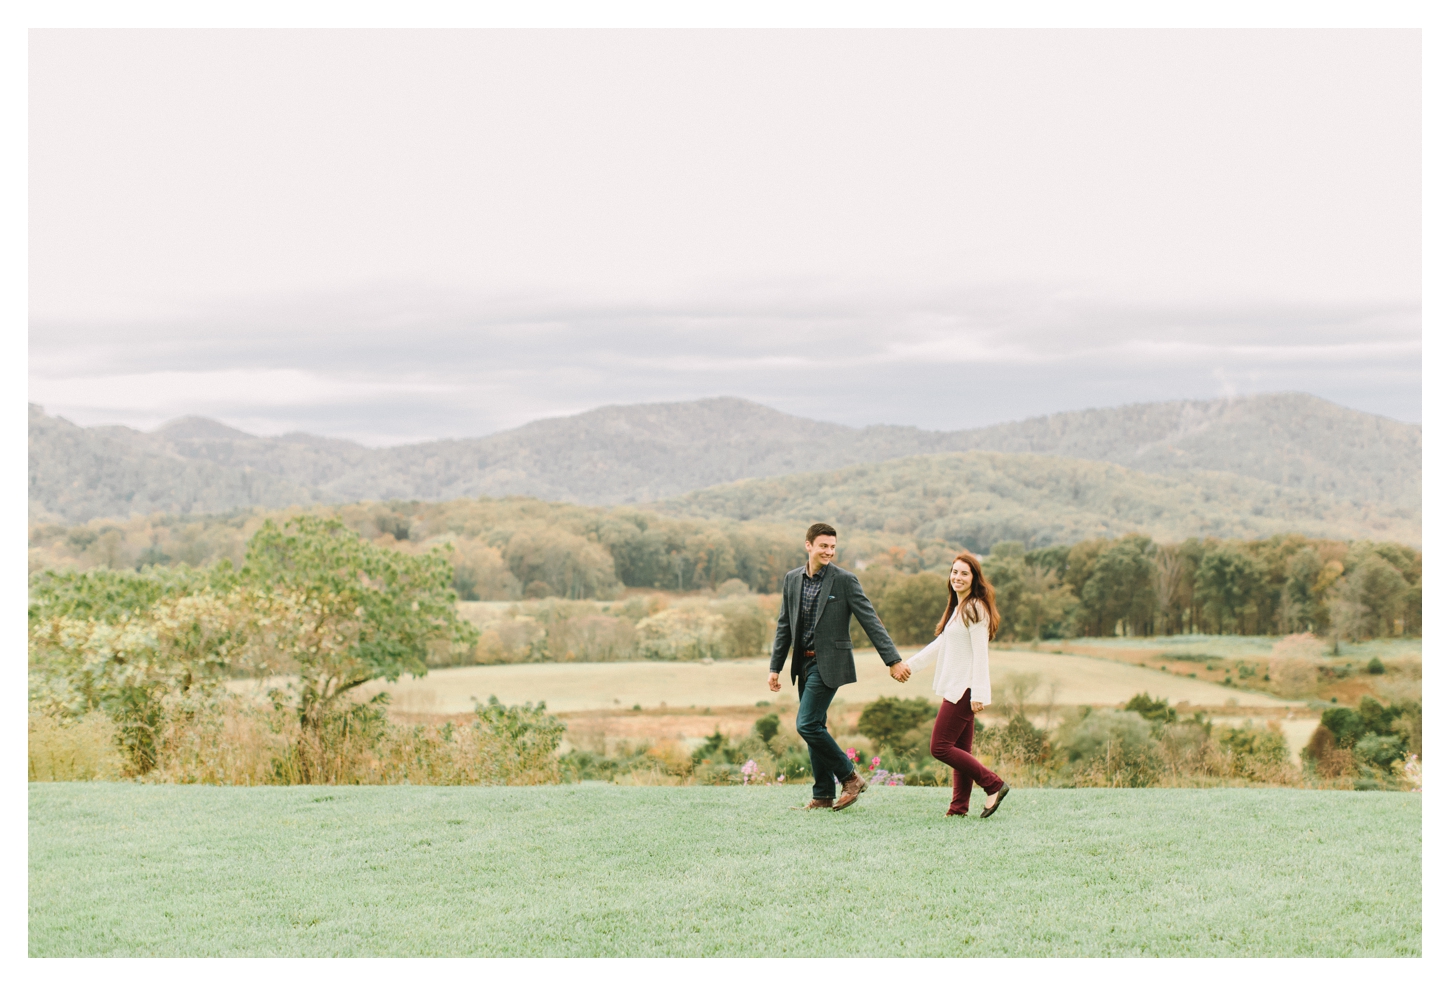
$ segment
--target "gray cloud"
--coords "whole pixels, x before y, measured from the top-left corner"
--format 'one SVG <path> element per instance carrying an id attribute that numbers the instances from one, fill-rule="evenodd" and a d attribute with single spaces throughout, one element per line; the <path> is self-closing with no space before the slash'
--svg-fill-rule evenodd
<path id="1" fill-rule="evenodd" d="M 1408 421 L 1420 417 L 1421 38 L 1418 31 L 32 31 L 28 53 L 30 397 L 80 422 L 149 425 L 197 412 L 261 433 L 301 429 L 379 444 L 486 432 L 602 404 L 735 394 L 821 420 L 962 427 L 1087 406 L 1293 388 Z"/>
<path id="2" fill-rule="evenodd" d="M 196 311 L 187 317 L 122 324 L 41 322 L 31 332 L 31 399 L 83 423 L 120 422 L 147 428 L 182 413 L 202 413 L 263 434 L 303 429 L 378 444 L 478 434 L 605 404 L 736 394 L 804 416 L 852 424 L 891 423 L 955 429 L 1088 406 L 1295 389 L 1402 420 L 1420 419 L 1419 311 L 1405 305 L 1134 305 L 1022 286 L 905 297 L 794 285 L 649 304 L 554 302 L 397 288 L 335 298 L 313 297 Z"/>

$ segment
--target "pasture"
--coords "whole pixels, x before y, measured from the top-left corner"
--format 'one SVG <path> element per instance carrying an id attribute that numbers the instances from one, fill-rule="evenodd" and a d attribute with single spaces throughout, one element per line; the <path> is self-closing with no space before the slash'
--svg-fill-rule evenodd
<path id="1" fill-rule="evenodd" d="M 766 687 L 768 660 L 761 658 L 708 663 L 685 662 L 536 663 L 434 669 L 422 678 L 405 678 L 395 683 L 376 682 L 359 692 L 389 691 L 398 713 L 453 715 L 470 712 L 476 702 L 495 694 L 505 705 L 542 700 L 555 712 L 667 707 L 672 709 L 752 706 L 761 701 L 795 700 L 788 678 L 781 692 L 773 695 Z M 1303 703 L 1109 660 L 1077 655 L 995 649 L 990 657 L 995 700 L 1001 703 L 1013 675 L 1036 674 L 1041 684 L 1033 702 L 1072 705 L 1115 705 L 1140 692 L 1199 707 L 1218 708 L 1240 706 L 1288 710 L 1304 708 Z M 837 701 L 862 704 L 883 695 L 932 698 L 930 669 L 901 684 L 892 679 L 873 651 L 857 651 L 856 664 L 860 681 L 841 689 Z M 916 652 L 903 648 L 903 657 Z"/>
<path id="2" fill-rule="evenodd" d="M 943 819 L 946 792 L 923 788 L 874 788 L 845 813 L 791 811 L 807 794 L 803 787 L 626 788 L 601 785 L 525 788 L 317 787 L 260 788 L 80 783 L 29 786 L 29 954 L 33 956 L 397 955 L 572 956 L 1063 956 L 1417 956 L 1421 954 L 1421 801 L 1417 794 L 1266 789 L 1021 789 L 991 818 Z"/>

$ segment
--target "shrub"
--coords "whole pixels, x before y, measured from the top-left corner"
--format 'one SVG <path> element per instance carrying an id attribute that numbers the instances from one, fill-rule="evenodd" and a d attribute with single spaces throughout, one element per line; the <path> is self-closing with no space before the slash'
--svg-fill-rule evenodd
<path id="1" fill-rule="evenodd" d="M 1308 742 L 1301 752 L 1301 758 L 1306 761 L 1317 762 L 1322 760 L 1337 748 L 1338 742 L 1333 732 L 1321 722 L 1312 733 Z"/>
<path id="2" fill-rule="evenodd" d="M 933 760 L 921 765 L 918 769 L 905 773 L 903 783 L 908 786 L 943 786 L 952 784 L 951 769 L 944 764 Z"/>
<path id="3" fill-rule="evenodd" d="M 719 597 L 728 597 L 744 595 L 750 593 L 750 587 L 742 580 L 738 578 L 730 578 L 720 584 L 716 592 Z"/>
<path id="4" fill-rule="evenodd" d="M 1288 748 L 1284 735 L 1277 725 L 1272 724 L 1266 728 L 1248 726 L 1219 730 L 1218 739 L 1219 745 L 1232 756 L 1232 771 L 1234 775 L 1256 780 L 1272 780 L 1288 763 Z"/>
<path id="5" fill-rule="evenodd" d="M 586 661 L 590 662 L 628 660 L 636 655 L 636 629 L 629 620 L 595 612 L 587 612 L 563 618 L 549 624 L 546 633 L 545 644 L 549 657 L 556 661 Z"/>
<path id="6" fill-rule="evenodd" d="M 1369 661 L 1366 669 L 1369 674 L 1374 675 L 1380 675 L 1385 674 L 1386 669 L 1382 660 L 1377 655 Z"/>
<path id="7" fill-rule="evenodd" d="M 1082 718 L 1069 718 L 1059 730 L 1059 745 L 1073 769 L 1074 781 L 1081 784 L 1115 786 L 1146 786 L 1156 779 L 1162 768 L 1162 753 L 1152 734 L 1150 724 L 1137 713 L 1109 709 L 1089 710 Z"/>
<path id="8" fill-rule="evenodd" d="M 857 728 L 860 733 L 873 741 L 878 748 L 888 747 L 900 751 L 904 749 L 904 739 L 907 733 L 920 727 L 935 711 L 927 700 L 922 698 L 906 699 L 891 697 L 881 697 L 865 706 L 858 721 Z"/>
<path id="9" fill-rule="evenodd" d="M 1019 711 L 1002 727 L 982 729 L 980 751 L 1003 761 L 1018 764 L 1043 763 L 1049 758 L 1051 750 L 1045 731 L 1036 728 L 1024 714 Z"/>
<path id="10" fill-rule="evenodd" d="M 490 694 L 487 704 L 476 705 L 479 727 L 488 741 L 483 744 L 485 757 L 482 782 L 521 784 L 556 783 L 558 779 L 556 752 L 566 727 L 562 721 L 546 712 L 545 702 L 506 707 Z"/>
<path id="11" fill-rule="evenodd" d="M 1418 703 L 1408 703 L 1396 718 L 1390 724 L 1392 732 L 1403 739 L 1410 754 L 1417 756 L 1422 753 L 1422 729 L 1423 719 L 1421 707 Z"/>
<path id="12" fill-rule="evenodd" d="M 1385 735 L 1367 735 L 1355 744 L 1354 753 L 1360 759 L 1382 770 L 1390 770 L 1394 763 L 1404 757 L 1406 752 L 1404 741 L 1399 736 Z"/>
<path id="13" fill-rule="evenodd" d="M 503 664 L 545 659 L 547 648 L 545 644 L 547 630 L 542 624 L 530 619 L 511 617 L 488 624 L 481 629 L 479 639 L 472 652 L 473 660 L 479 664 Z"/>
<path id="14" fill-rule="evenodd" d="M 698 764 L 708 761 L 728 764 L 744 758 L 739 756 L 738 751 L 729 744 L 728 738 L 721 733 L 717 727 L 715 732 L 707 738 L 704 743 L 694 749 L 691 754 L 692 759 Z"/>
<path id="15" fill-rule="evenodd" d="M 206 589 L 192 595 L 160 597 L 144 609 L 94 607 L 108 618 L 45 614 L 30 622 L 30 698 L 42 710 L 54 716 L 79 717 L 99 709 L 116 727 L 115 737 L 125 757 L 127 775 L 140 776 L 156 766 L 165 703 L 169 697 L 202 694 L 218 687 L 229 665 L 241 658 L 244 635 L 240 630 L 248 603 L 238 591 L 223 596 Z"/>
<path id="16" fill-rule="evenodd" d="M 1357 709 L 1365 733 L 1384 734 L 1389 734 L 1393 732 L 1391 724 L 1400 710 L 1392 706 L 1390 710 L 1385 708 L 1371 696 L 1363 696 Z"/>
<path id="17" fill-rule="evenodd" d="M 774 625 L 774 619 L 751 596 L 742 598 L 738 597 L 716 604 L 713 609 L 724 621 L 721 631 L 725 653 L 730 657 L 751 657 L 763 653 Z"/>
<path id="18" fill-rule="evenodd" d="M 1298 657 L 1272 657 L 1269 662 L 1269 672 L 1270 690 L 1279 695 L 1291 698 L 1304 698 L 1314 694 L 1319 678 L 1319 668 L 1314 662 Z"/>
<path id="19" fill-rule="evenodd" d="M 1326 710 L 1322 713 L 1321 724 L 1333 734 L 1337 746 L 1344 748 L 1351 748 L 1365 732 L 1363 720 L 1358 713 L 1350 709 L 1341 707 Z"/>
<path id="20" fill-rule="evenodd" d="M 1167 765 L 1178 774 L 1189 774 L 1204 769 L 1208 754 L 1211 729 L 1207 722 L 1197 721 L 1167 723 L 1163 728 L 1160 742 Z"/>
<path id="21" fill-rule="evenodd" d="M 1152 699 L 1147 692 L 1143 692 L 1130 699 L 1125 707 L 1125 711 L 1137 713 L 1150 722 L 1174 722 L 1177 717 L 1176 711 L 1170 707 L 1166 698 Z"/>
<path id="22" fill-rule="evenodd" d="M 724 617 L 700 607 L 691 606 L 667 609 L 641 620 L 636 627 L 641 657 L 651 660 L 699 660 L 705 658 L 720 658 L 726 656 L 725 632 L 726 622 Z"/>
<path id="23" fill-rule="evenodd" d="M 1346 749 L 1336 748 L 1329 751 L 1315 763 L 1315 773 L 1322 778 L 1332 779 L 1356 773 L 1357 767 L 1353 751 Z"/>

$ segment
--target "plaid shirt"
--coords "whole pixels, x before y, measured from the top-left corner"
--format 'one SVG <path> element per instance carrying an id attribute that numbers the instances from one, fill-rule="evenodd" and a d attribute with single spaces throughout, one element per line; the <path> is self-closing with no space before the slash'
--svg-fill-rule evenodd
<path id="1" fill-rule="evenodd" d="M 802 580 L 800 632 L 800 648 L 802 652 L 814 649 L 814 629 L 816 606 L 824 579 L 825 565 L 815 575 L 810 577 L 808 565 Z"/>

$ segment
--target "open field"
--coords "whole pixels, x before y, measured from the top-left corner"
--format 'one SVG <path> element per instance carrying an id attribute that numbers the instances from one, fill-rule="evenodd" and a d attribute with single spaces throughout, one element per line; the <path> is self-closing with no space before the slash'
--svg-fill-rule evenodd
<path id="1" fill-rule="evenodd" d="M 1269 670 L 1274 646 L 1284 638 L 1272 636 L 1183 635 L 1145 638 L 1082 638 L 1010 645 L 1034 653 L 1087 656 L 1142 667 L 1154 668 L 1171 675 L 1212 682 L 1232 681 L 1239 686 L 1257 684 Z M 1383 702 L 1421 701 L 1422 639 L 1413 637 L 1372 639 L 1355 643 L 1340 641 L 1336 655 L 1328 642 L 1322 643 L 1317 656 L 1324 669 L 1338 672 L 1334 676 L 1320 679 L 1312 698 L 1354 706 L 1367 695 Z M 1385 675 L 1368 674 L 1365 667 L 1372 658 L 1379 658 L 1389 670 Z"/>
<path id="2" fill-rule="evenodd" d="M 393 708 L 402 713 L 452 715 L 472 711 L 474 703 L 495 694 L 505 704 L 544 700 L 552 711 L 566 712 L 631 707 L 676 709 L 751 706 L 760 701 L 794 700 L 788 681 L 781 693 L 772 694 L 766 687 L 768 660 L 760 658 L 706 664 L 695 662 L 627 662 L 494 665 L 436 669 L 424 677 L 368 686 L 373 691 L 386 690 L 393 696 Z M 1302 703 L 1098 658 L 1025 651 L 993 650 L 991 664 L 995 699 L 1003 701 L 1008 680 L 1014 674 L 1038 674 L 1042 685 L 1035 702 L 1047 702 L 1049 688 L 1057 684 L 1053 700 L 1057 705 L 1114 705 L 1144 690 L 1171 703 L 1213 708 L 1236 706 L 1284 710 L 1304 708 Z M 857 651 L 858 682 L 841 689 L 837 701 L 864 703 L 882 695 L 931 698 L 931 671 L 919 674 L 903 685 L 894 681 L 872 651 Z M 904 657 L 916 649 L 902 649 Z"/>
<path id="3" fill-rule="evenodd" d="M 82 783 L 30 785 L 29 955 L 1127 955 L 1316 956 L 1421 954 L 1421 803 L 1418 795 L 1257 789 L 1165 790 L 1016 790 L 993 819 L 944 819 L 942 790 L 874 787 L 846 813 L 796 812 L 803 788 L 625 788 L 602 785 L 531 788 L 231 788 Z"/>
<path id="4" fill-rule="evenodd" d="M 679 662 L 534 663 L 434 669 L 422 678 L 406 677 L 394 684 L 380 682 L 358 689 L 363 696 L 388 690 L 394 715 L 405 720 L 430 721 L 470 714 L 475 703 L 494 695 L 506 704 L 545 701 L 550 711 L 564 715 L 570 725 L 565 748 L 613 749 L 622 744 L 678 742 L 690 747 L 718 729 L 734 739 L 744 736 L 758 717 L 775 710 L 789 723 L 793 720 L 797 692 L 788 683 L 774 695 L 765 686 L 769 662 L 760 658 L 709 663 Z M 1028 701 L 1038 706 L 1117 705 L 1140 692 L 1212 711 L 1236 726 L 1250 716 L 1259 724 L 1273 719 L 1282 723 L 1294 761 L 1318 720 L 1303 703 L 1190 678 L 1107 658 L 999 649 L 992 652 L 994 703 L 983 722 L 994 723 L 1005 709 L 1013 676 L 1036 675 L 1039 685 Z M 892 680 L 872 650 L 857 651 L 858 682 L 840 690 L 832 714 L 841 718 L 836 728 L 849 729 L 863 706 L 879 696 L 922 697 L 935 703 L 929 670 L 902 684 Z M 236 690 L 266 689 L 252 682 L 235 682 Z"/>
<path id="5" fill-rule="evenodd" d="M 1042 651 L 1101 655 L 1136 660 L 1146 660 L 1149 654 L 1161 653 L 1170 657 L 1180 654 L 1210 655 L 1227 659 L 1243 657 L 1267 657 L 1281 637 L 1197 634 L 1145 637 L 1091 637 L 1043 641 L 1033 646 Z M 1386 661 L 1421 655 L 1423 641 L 1417 637 L 1371 639 L 1359 642 L 1340 641 L 1340 653 L 1345 659 L 1364 660 L 1377 656 Z M 1325 644 L 1326 656 L 1330 645 Z"/>

